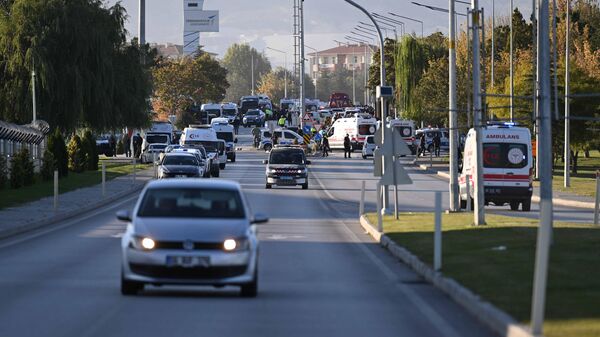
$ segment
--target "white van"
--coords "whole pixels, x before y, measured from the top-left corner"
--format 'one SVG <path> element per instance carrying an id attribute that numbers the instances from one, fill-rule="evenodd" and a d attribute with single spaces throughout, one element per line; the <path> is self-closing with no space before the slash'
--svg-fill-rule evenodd
<path id="1" fill-rule="evenodd" d="M 202 118 L 203 117 L 202 123 L 209 123 L 211 122 L 213 118 L 221 117 L 222 111 L 222 104 L 209 103 L 207 104 L 202 104 L 201 107 Z"/>
<path id="2" fill-rule="evenodd" d="M 533 174 L 533 162 L 531 136 L 528 128 L 514 126 L 510 123 L 499 125 L 491 125 L 482 129 L 483 159 L 483 170 L 485 205 L 492 203 L 499 206 L 509 203 L 511 210 L 518 210 L 520 204 L 523 211 L 530 211 L 531 205 Z M 476 149 L 475 132 L 472 128 L 467 135 L 464 153 L 463 169 L 459 179 L 461 207 L 466 209 L 467 197 L 473 198 L 473 176 L 476 164 L 475 157 Z M 467 174 L 469 178 L 469 196 L 467 196 Z"/>
<path id="3" fill-rule="evenodd" d="M 416 154 L 417 149 L 417 145 L 415 141 L 415 126 L 414 122 L 410 120 L 392 119 L 389 123 L 390 127 L 396 132 L 396 137 L 401 137 L 405 142 L 411 151 L 412 155 Z"/>
<path id="4" fill-rule="evenodd" d="M 218 138 L 226 142 L 226 158 L 232 162 L 235 162 L 236 158 L 235 145 L 237 143 L 237 139 L 235 135 L 234 128 L 228 121 L 228 118 L 216 118 L 211 121 L 211 126 L 216 132 L 217 138 Z"/>
<path id="5" fill-rule="evenodd" d="M 212 176 L 219 176 L 218 169 L 225 169 L 226 163 L 226 157 L 224 160 L 225 152 L 225 147 L 223 142 L 219 139 L 218 139 L 216 131 L 209 125 L 190 125 L 190 127 L 185 128 L 180 139 L 180 145 L 193 147 L 195 145 L 199 145 L 205 148 L 206 151 L 212 162 L 211 173 Z"/>
<path id="6" fill-rule="evenodd" d="M 230 103 L 224 103 L 222 104 L 221 117 L 223 118 L 227 118 L 229 122 L 229 123 L 233 123 L 234 120 L 239 111 L 238 109 L 238 105 L 235 103 L 228 102 Z"/>
<path id="7" fill-rule="evenodd" d="M 351 142 L 351 146 L 352 150 L 361 150 L 366 136 L 373 135 L 375 134 L 377 127 L 377 123 L 376 119 L 371 117 L 366 118 L 358 117 L 341 118 L 335 121 L 328 131 L 327 135 L 331 149 L 344 149 L 344 139 L 347 133 L 349 135 Z"/>

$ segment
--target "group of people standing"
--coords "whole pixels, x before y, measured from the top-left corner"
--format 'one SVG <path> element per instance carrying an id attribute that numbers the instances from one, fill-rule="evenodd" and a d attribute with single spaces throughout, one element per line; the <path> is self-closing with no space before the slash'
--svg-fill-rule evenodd
<path id="1" fill-rule="evenodd" d="M 437 157 L 440 157 L 441 137 L 439 132 L 435 132 L 433 136 L 431 144 L 433 148 L 432 147 L 433 153 L 431 153 Z M 428 149 L 427 138 L 425 132 L 423 132 L 419 137 L 419 150 L 417 154 L 417 156 L 426 156 L 426 151 L 430 150 Z"/>

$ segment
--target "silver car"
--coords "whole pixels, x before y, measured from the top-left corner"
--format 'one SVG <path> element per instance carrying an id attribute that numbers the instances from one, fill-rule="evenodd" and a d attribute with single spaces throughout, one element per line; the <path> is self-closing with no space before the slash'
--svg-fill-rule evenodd
<path id="1" fill-rule="evenodd" d="M 241 296 L 252 297 L 257 296 L 258 276 L 258 243 L 255 225 L 267 222 L 268 218 L 260 214 L 252 215 L 245 197 L 238 183 L 229 181 L 219 181 L 196 179 L 170 179 L 150 182 L 143 190 L 132 212 L 124 211 L 117 212 L 117 219 L 128 222 L 126 231 L 122 238 L 122 263 L 121 292 L 125 295 L 132 295 L 142 290 L 146 284 L 161 285 L 165 284 L 184 285 L 211 285 L 217 287 L 228 285 L 241 286 Z"/>

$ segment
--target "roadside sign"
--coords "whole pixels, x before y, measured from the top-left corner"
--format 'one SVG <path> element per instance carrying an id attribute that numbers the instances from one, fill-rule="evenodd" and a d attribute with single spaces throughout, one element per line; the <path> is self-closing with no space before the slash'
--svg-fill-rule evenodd
<path id="1" fill-rule="evenodd" d="M 302 130 L 303 130 L 304 134 L 310 134 L 311 132 L 311 126 L 309 125 L 305 125 Z"/>
<path id="2" fill-rule="evenodd" d="M 383 158 L 382 157 L 381 150 L 377 147 L 374 151 L 373 157 L 374 165 L 374 176 L 377 177 L 381 177 L 383 174 L 383 166 L 382 162 Z"/>
<path id="3" fill-rule="evenodd" d="M 305 134 L 303 135 L 304 143 L 308 145 L 310 142 L 310 136 L 307 134 Z"/>
<path id="4" fill-rule="evenodd" d="M 400 162 L 394 162 L 390 159 L 391 160 L 385 160 L 384 164 L 385 166 L 385 174 L 382 176 L 380 181 L 381 185 L 394 185 L 394 172 L 395 174 L 395 185 L 402 185 L 413 184 L 412 180 L 406 172 Z"/>
<path id="5" fill-rule="evenodd" d="M 314 138 L 315 141 L 319 141 L 323 138 L 322 137 L 320 133 L 316 133 L 313 138 Z"/>

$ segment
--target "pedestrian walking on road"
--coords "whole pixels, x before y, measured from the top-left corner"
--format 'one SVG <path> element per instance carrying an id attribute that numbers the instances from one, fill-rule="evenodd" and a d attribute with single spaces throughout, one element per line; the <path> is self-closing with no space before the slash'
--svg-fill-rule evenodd
<path id="1" fill-rule="evenodd" d="M 280 127 L 285 127 L 286 119 L 283 114 L 282 116 L 281 114 L 281 116 L 278 121 L 279 128 Z"/>
<path id="2" fill-rule="evenodd" d="M 418 156 L 423 155 L 421 156 L 425 156 L 426 146 L 426 138 L 425 133 L 422 133 L 420 137 L 420 142 L 419 147 L 420 147 Z"/>
<path id="3" fill-rule="evenodd" d="M 123 136 L 122 141 L 125 152 L 125 156 L 127 157 L 131 157 L 131 152 L 130 139 L 127 133 L 126 132 Z"/>
<path id="4" fill-rule="evenodd" d="M 349 134 L 346 134 L 345 138 L 344 139 L 344 158 L 351 158 L 351 144 Z"/>
<path id="5" fill-rule="evenodd" d="M 330 149 L 329 144 L 328 138 L 327 137 L 323 137 L 322 144 L 322 157 L 328 157 L 328 153 Z"/>
<path id="6" fill-rule="evenodd" d="M 239 115 L 236 114 L 234 118 L 232 123 L 234 128 L 234 133 L 237 135 L 239 131 L 239 127 L 241 123 Z"/>
<path id="7" fill-rule="evenodd" d="M 434 152 L 436 157 L 439 157 L 440 155 L 440 145 L 441 141 L 440 134 L 438 133 L 436 133 L 433 139 Z"/>

